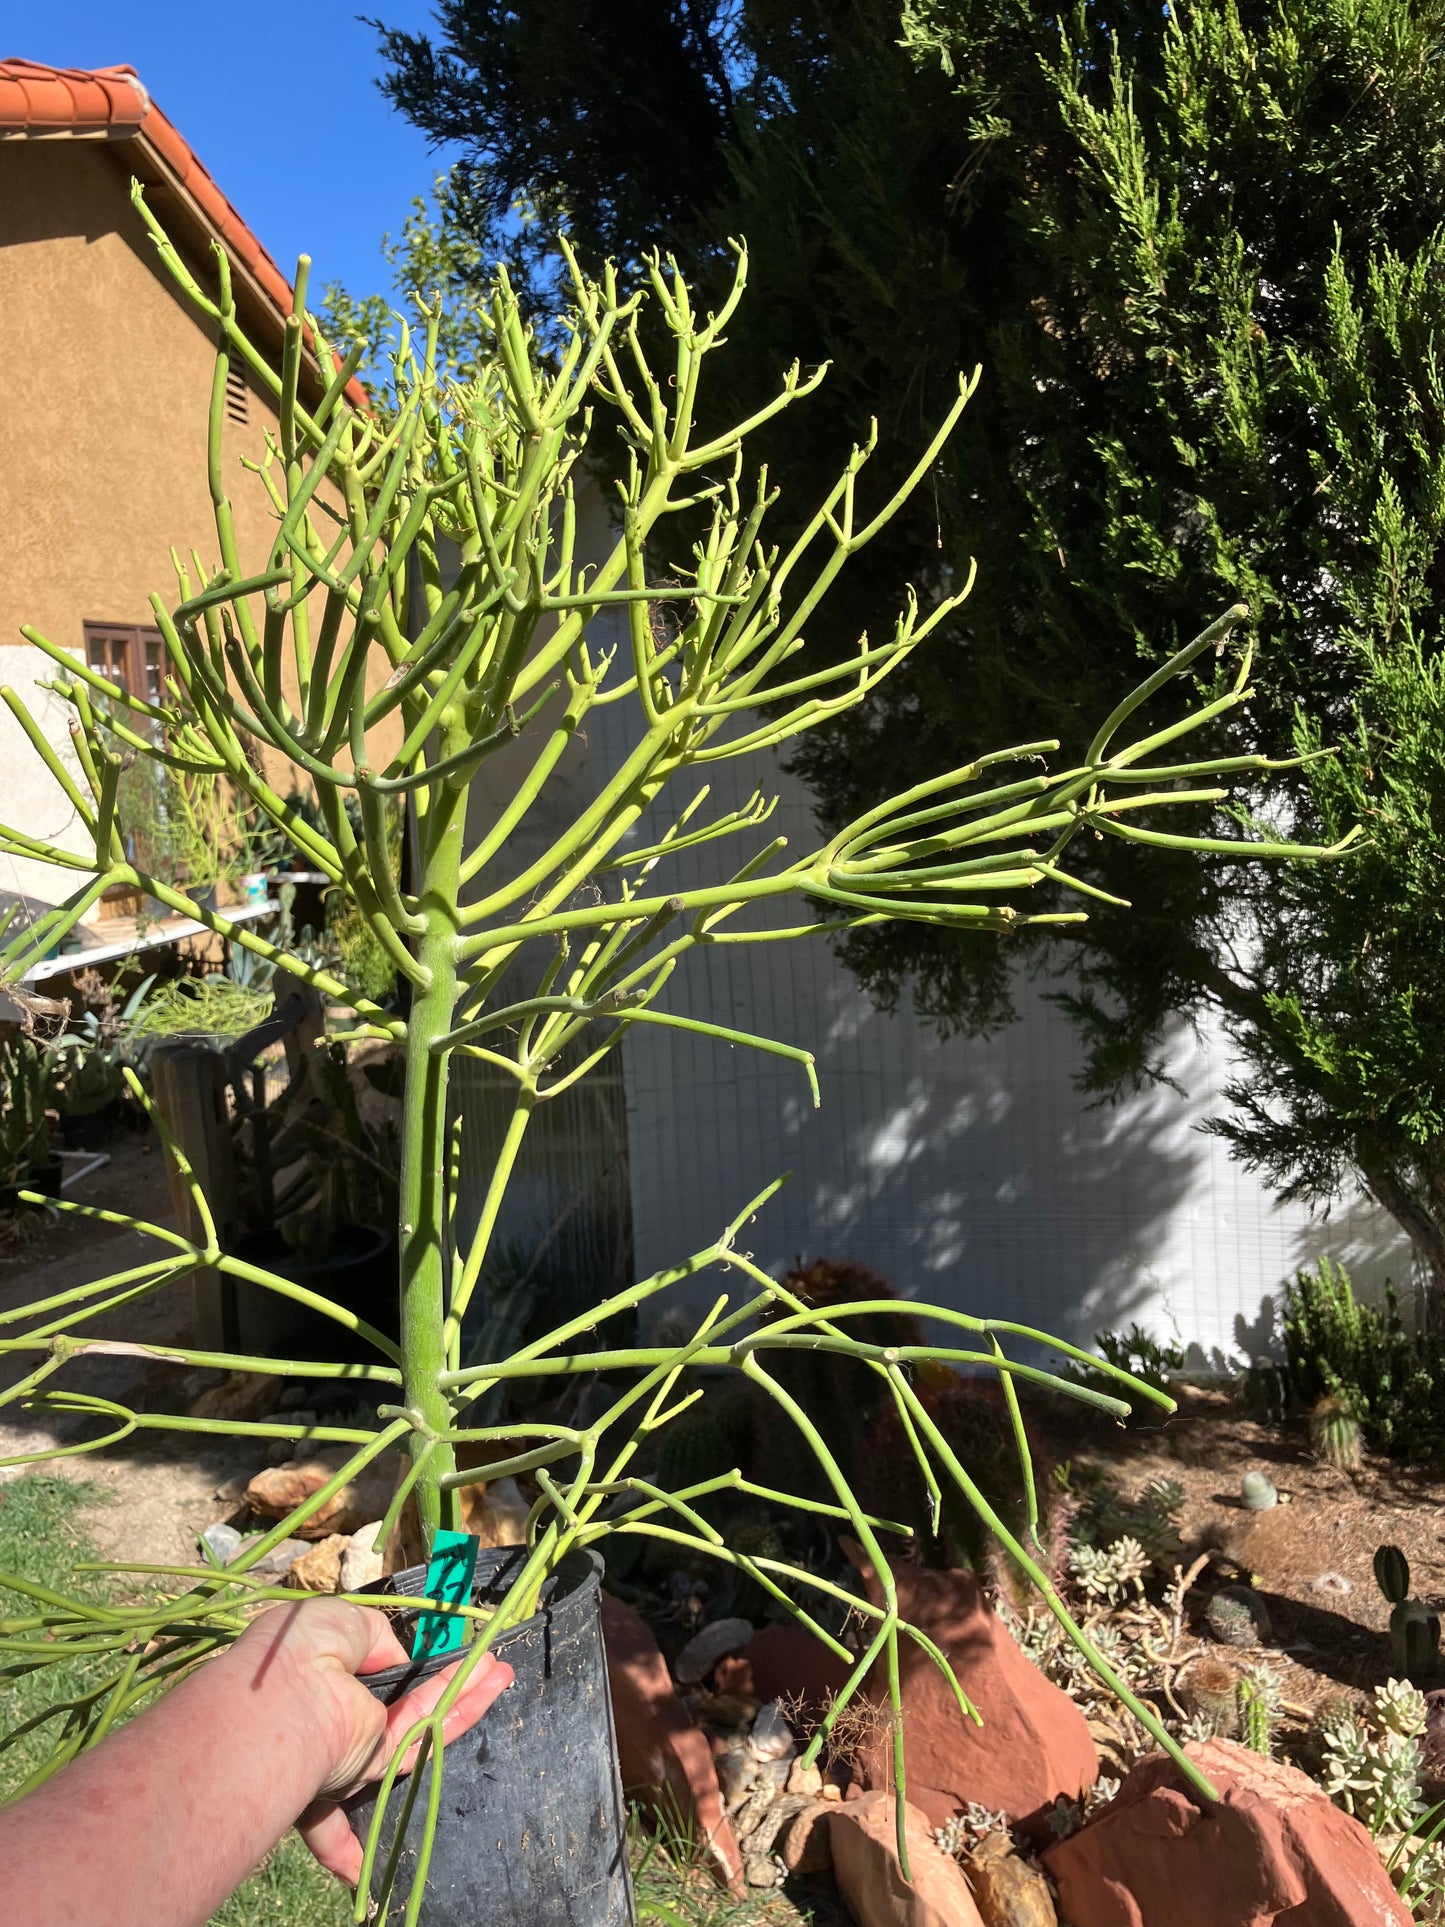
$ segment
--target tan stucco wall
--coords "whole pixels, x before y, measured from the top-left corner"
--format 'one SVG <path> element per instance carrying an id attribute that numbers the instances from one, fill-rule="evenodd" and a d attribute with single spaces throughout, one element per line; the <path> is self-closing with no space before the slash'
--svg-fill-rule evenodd
<path id="1" fill-rule="evenodd" d="M 0 142 L 0 415 L 8 444 L 0 470 L 0 524 L 4 544 L 0 584 L 0 642 L 14 643 L 23 620 L 65 647 L 80 647 L 82 621 L 149 622 L 148 591 L 176 599 L 168 548 L 196 546 L 208 562 L 217 557 L 206 475 L 205 440 L 214 351 L 206 328 L 149 262 L 153 250 L 129 202 L 125 174 L 100 143 L 72 140 Z M 253 390 L 247 427 L 228 424 L 227 464 L 242 551 L 265 558 L 270 516 L 259 485 L 240 470 L 239 457 L 261 458 L 272 411 Z"/>
<path id="2" fill-rule="evenodd" d="M 195 548 L 210 567 L 219 560 L 207 480 L 206 431 L 215 354 L 210 326 L 174 289 L 129 201 L 125 145 L 66 139 L 0 141 L 0 560 L 0 679 L 24 689 L 41 658 L 18 634 L 21 623 L 32 624 L 54 643 L 80 651 L 85 621 L 150 624 L 149 592 L 172 604 L 179 598 L 169 551 Z M 265 431 L 277 427 L 271 404 L 252 386 L 245 427 L 226 422 L 226 479 L 232 498 L 243 567 L 264 568 L 272 535 L 272 512 L 260 479 L 241 468 L 241 458 L 262 459 Z M 67 806 L 7 713 L 0 713 L 0 821 L 49 828 Z M 66 879 L 51 869 L 22 883 L 0 856 L 0 890 L 22 887 L 52 900 L 65 893 Z M 51 698 L 52 738 L 68 752 L 63 706 Z M 209 279 L 209 263 L 191 265 Z"/>

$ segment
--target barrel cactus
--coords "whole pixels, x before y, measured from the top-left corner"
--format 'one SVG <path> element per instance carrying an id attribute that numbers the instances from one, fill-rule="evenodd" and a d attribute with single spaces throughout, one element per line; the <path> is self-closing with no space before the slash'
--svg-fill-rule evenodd
<path id="1" fill-rule="evenodd" d="M 1270 1509 L 1277 1503 L 1278 1493 L 1273 1483 L 1265 1473 L 1255 1470 L 1246 1473 L 1241 1480 L 1240 1497 L 1245 1509 L 1256 1512 Z"/>
<path id="2" fill-rule="evenodd" d="M 1317 1401 L 1310 1412 L 1309 1431 L 1312 1450 L 1317 1458 L 1342 1470 L 1353 1472 L 1360 1468 L 1362 1439 L 1359 1419 L 1346 1400 L 1335 1394 L 1326 1394 Z"/>
<path id="3" fill-rule="evenodd" d="M 1223 1644 L 1238 1647 L 1248 1647 L 1263 1644 L 1269 1639 L 1271 1627 L 1267 1605 L 1262 1597 L 1250 1587 L 1239 1585 L 1224 1588 L 1210 1600 L 1206 1613 L 1206 1622 L 1212 1635 Z"/>

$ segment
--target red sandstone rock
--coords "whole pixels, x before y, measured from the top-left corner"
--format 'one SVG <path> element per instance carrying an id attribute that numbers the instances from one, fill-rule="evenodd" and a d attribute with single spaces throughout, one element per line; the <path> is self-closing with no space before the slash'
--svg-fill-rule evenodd
<path id="1" fill-rule="evenodd" d="M 816 1874 L 831 1867 L 830 1823 L 839 1809 L 832 1803 L 818 1798 L 799 1811 L 787 1825 L 781 1837 L 779 1853 L 789 1874 L 804 1876 Z"/>
<path id="2" fill-rule="evenodd" d="M 725 1809 L 708 1741 L 675 1694 L 667 1665 L 649 1630 L 636 1612 L 604 1592 L 601 1597 L 601 1612 L 622 1781 L 626 1791 L 635 1792 L 670 1817 L 694 1821 L 698 1836 L 708 1842 L 722 1876 L 738 1891 L 743 1883 L 742 1857 Z"/>
<path id="3" fill-rule="evenodd" d="M 981 1726 L 965 1718 L 936 1666 L 913 1641 L 900 1641 L 900 1661 L 907 1796 L 937 1827 L 972 1801 L 1006 1814 L 1018 1827 L 1046 1833 L 1049 1810 L 1060 1796 L 1077 1799 L 1098 1777 L 1098 1757 L 1085 1720 L 1075 1703 L 1028 1660 L 993 1611 L 973 1574 L 897 1567 L 895 1573 L 901 1616 L 929 1635 L 950 1659 L 961 1687 L 981 1716 Z M 860 1777 L 873 1789 L 891 1784 L 891 1737 L 882 1732 L 869 1743 L 860 1761 Z M 845 1542 L 874 1604 L 882 1604 L 882 1590 L 872 1568 L 857 1548 Z M 867 1682 L 870 1698 L 887 1705 L 886 1677 L 881 1660 Z"/>
<path id="4" fill-rule="evenodd" d="M 897 1855 L 894 1795 L 874 1791 L 833 1810 L 829 1824 L 829 1841 L 838 1889 L 859 1927 L 984 1927 L 960 1866 L 935 1845 L 929 1820 L 909 1802 L 904 1813 L 912 1882 L 904 1881 Z"/>
<path id="5" fill-rule="evenodd" d="M 809 1711 L 821 1711 L 842 1688 L 850 1673 L 849 1665 L 803 1627 L 792 1623 L 762 1627 L 742 1650 L 727 1655 L 718 1662 L 713 1674 L 714 1691 L 719 1694 L 739 1694 L 767 1702 L 780 1697 L 791 1702 L 799 1699 Z"/>
<path id="6" fill-rule="evenodd" d="M 1409 1927 L 1411 1915 L 1393 1888 L 1366 1829 L 1337 1808 L 1302 1772 L 1221 1739 L 1185 1749 L 1222 1796 L 1213 1808 L 1187 1788 L 1176 1766 L 1162 1754 L 1143 1761 L 1130 1773 L 1113 1802 L 1076 1834 L 1045 1852 L 1044 1861 L 1058 1885 L 1061 1913 L 1076 1927 Z"/>

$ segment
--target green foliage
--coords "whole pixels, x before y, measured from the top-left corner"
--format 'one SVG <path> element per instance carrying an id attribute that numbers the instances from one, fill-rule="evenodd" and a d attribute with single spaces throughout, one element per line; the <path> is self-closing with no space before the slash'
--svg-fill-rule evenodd
<path id="1" fill-rule="evenodd" d="M 95 1548 L 78 1515 L 85 1509 L 103 1503 L 108 1495 L 102 1486 L 30 1473 L 5 1484 L 0 1509 L 0 1573 L 20 1575 L 31 1585 L 70 1595 L 92 1605 L 102 1597 L 102 1587 L 93 1577 L 77 1572 L 77 1566 L 95 1557 Z M 0 1802 L 14 1798 L 45 1766 L 57 1737 L 68 1723 L 63 1712 L 47 1721 L 47 1710 L 69 1700 L 81 1700 L 100 1677 L 96 1662 L 82 1655 L 67 1659 L 56 1674 L 14 1663 L 6 1681 L 4 1731 L 0 1738 Z M 33 1601 L 0 1583 L 0 1617 L 17 1617 L 33 1611 Z"/>
<path id="2" fill-rule="evenodd" d="M 1445 1442 L 1445 1388 L 1438 1389 L 1445 1352 L 1439 1334 L 1405 1328 L 1393 1289 L 1387 1286 L 1382 1311 L 1357 1299 L 1345 1268 L 1324 1256 L 1315 1271 L 1302 1271 L 1288 1293 L 1283 1330 L 1289 1374 L 1296 1397 L 1303 1401 L 1335 1398 L 1357 1419 L 1365 1438 L 1373 1445 L 1412 1458 L 1437 1455 Z"/>
<path id="3" fill-rule="evenodd" d="M 1085 1486 L 1070 1530 L 1074 1544 L 1106 1549 L 1127 1537 L 1140 1546 L 1148 1569 L 1155 1578 L 1168 1580 L 1181 1553 L 1182 1543 L 1177 1521 L 1184 1499 L 1183 1488 L 1175 1481 L 1159 1477 L 1148 1482 L 1133 1499 L 1128 1499 L 1110 1479 L 1099 1474 Z"/>
<path id="4" fill-rule="evenodd" d="M 4 1485 L 0 1514 L 0 1572 L 16 1573 L 32 1584 L 98 1605 L 108 1596 L 106 1584 L 75 1569 L 99 1555 L 80 1515 L 112 1498 L 104 1486 L 30 1474 Z M 345 1927 L 352 1915 L 344 1889 L 318 1865 L 292 1833 L 222 1907 L 210 1927 Z M 47 1673 L 13 1669 L 6 1682 L 4 1751 L 0 1751 L 0 1804 L 16 1796 L 31 1774 L 44 1770 L 50 1756 L 57 1723 L 28 1725 L 64 1698 L 81 1699 L 103 1676 L 95 1660 L 78 1657 Z M 33 1601 L 0 1586 L 0 1618 L 32 1611 Z"/>
<path id="5" fill-rule="evenodd" d="M 252 826 L 244 798 L 226 777 L 213 771 L 187 769 L 138 757 L 119 773 L 118 795 L 134 859 L 145 869 L 199 893 L 220 881 L 231 887 L 254 864 Z"/>
<path id="6" fill-rule="evenodd" d="M 201 976 L 183 976 L 170 979 L 154 988 L 139 1007 L 130 1030 L 131 1043 L 143 1054 L 145 1047 L 159 1039 L 189 1036 L 232 1041 L 256 1026 L 271 1010 L 273 998 L 270 986 L 254 987 L 236 981 L 230 974 L 217 971 Z"/>
<path id="7" fill-rule="evenodd" d="M 208 1927 L 352 1927 L 351 1897 L 344 1886 L 322 1869 L 294 1832 L 288 1833 L 257 1870 L 251 1874 L 214 1915 Z"/>
<path id="8" fill-rule="evenodd" d="M 746 233 L 761 299 L 736 319 L 716 405 L 746 411 L 792 358 L 834 366 L 810 424 L 764 428 L 758 443 L 792 499 L 813 502 L 862 421 L 877 419 L 880 492 L 908 470 L 917 433 L 962 365 L 983 361 L 979 432 L 946 451 L 855 582 L 846 617 L 875 622 L 896 579 L 943 585 L 966 547 L 982 559 L 978 593 L 948 625 L 923 676 L 816 730 L 793 754 L 830 823 L 856 815 L 897 775 L 957 762 L 980 742 L 1043 730 L 1075 742 L 1098 688 L 1173 649 L 1203 599 L 1241 597 L 1260 613 L 1259 701 L 1246 722 L 1220 720 L 1219 747 L 1340 752 L 1259 785 L 1243 807 L 1327 841 L 1346 822 L 1369 825 L 1369 848 L 1349 867 L 1259 875 L 1170 850 L 1093 849 L 1088 877 L 1135 907 L 1101 906 L 1078 938 L 1062 995 L 1087 1039 L 1089 1088 L 1108 1092 L 1156 1073 L 1169 1013 L 1214 1007 L 1248 1060 L 1217 1130 L 1288 1195 L 1328 1197 L 1345 1174 L 1364 1179 L 1445 1288 L 1445 900 L 1438 888 L 1444 826 L 1445 376 L 1438 350 L 1438 289 L 1445 251 L 1445 20 L 1431 0 L 1286 0 L 1270 8 L 1083 0 L 1062 12 L 1010 0 L 849 0 L 805 11 L 759 0 L 723 7 L 659 0 L 644 11 L 656 78 L 614 85 L 627 9 L 587 8 L 562 25 L 550 0 L 450 0 L 431 35 L 385 35 L 386 90 L 416 125 L 468 151 L 470 196 L 452 215 L 475 240 L 505 249 L 518 202 L 568 221 L 587 258 L 633 258 L 661 237 L 703 283 L 719 273 L 718 233 Z M 1017 951 L 914 924 L 858 928 L 840 939 L 844 955 L 883 1002 L 913 993 L 945 1025 L 989 1028 L 1009 1017 Z M 821 610 L 809 641 L 841 653 L 853 633 Z M 1230 811 L 1200 804 L 1196 826 L 1224 828 Z"/>
<path id="9" fill-rule="evenodd" d="M 58 1103 L 64 1060 L 60 1054 L 25 1033 L 12 1031 L 0 1038 L 0 1185 L 15 1184 L 48 1160 L 51 1151 L 46 1110 Z"/>
<path id="10" fill-rule="evenodd" d="M 154 984 L 154 976 L 146 976 L 120 1004 L 112 990 L 96 976 L 97 1006 L 88 1006 L 69 1017 L 65 1034 L 52 1046 L 62 1065 L 57 1100 L 63 1116 L 76 1119 L 92 1117 L 128 1096 L 123 1073 L 130 1056 L 136 1021 Z"/>
<path id="11" fill-rule="evenodd" d="M 1159 1391 L 1167 1390 L 1170 1374 L 1184 1370 L 1186 1360 L 1185 1350 L 1180 1344 L 1154 1338 L 1136 1322 L 1125 1332 L 1106 1331 L 1096 1334 L 1094 1342 L 1099 1354 L 1111 1365 Z M 1110 1381 L 1109 1376 L 1082 1365 L 1074 1367 L 1074 1374 L 1081 1382 L 1101 1386 Z M 1150 1410 L 1148 1401 L 1136 1401 L 1133 1406 L 1134 1417 Z"/>

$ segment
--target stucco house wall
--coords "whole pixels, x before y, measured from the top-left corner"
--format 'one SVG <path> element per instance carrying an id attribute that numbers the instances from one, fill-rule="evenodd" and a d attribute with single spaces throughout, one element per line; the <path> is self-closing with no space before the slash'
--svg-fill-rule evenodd
<path id="1" fill-rule="evenodd" d="M 88 621 L 152 626 L 149 593 L 178 599 L 169 550 L 196 547 L 208 565 L 217 561 L 206 465 L 206 432 L 214 359 L 211 329 L 187 305 L 166 274 L 129 199 L 126 175 L 101 141 L 64 138 L 0 141 L 0 414 L 9 447 L 0 468 L 0 679 L 15 687 L 72 768 L 65 706 L 33 685 L 54 669 L 19 633 L 25 623 L 83 659 L 83 624 Z M 14 825 L 84 851 L 89 841 L 8 710 L 0 710 L 0 809 Z M 270 512 L 259 484 L 239 464 L 264 457 L 266 431 L 278 425 L 270 401 L 248 382 L 247 424 L 225 423 L 225 454 L 242 551 L 263 554 L 269 545 Z M 55 900 L 59 873 L 22 859 L 0 857 L 0 888 Z M 197 273 L 211 279 L 209 263 L 195 262 Z"/>

